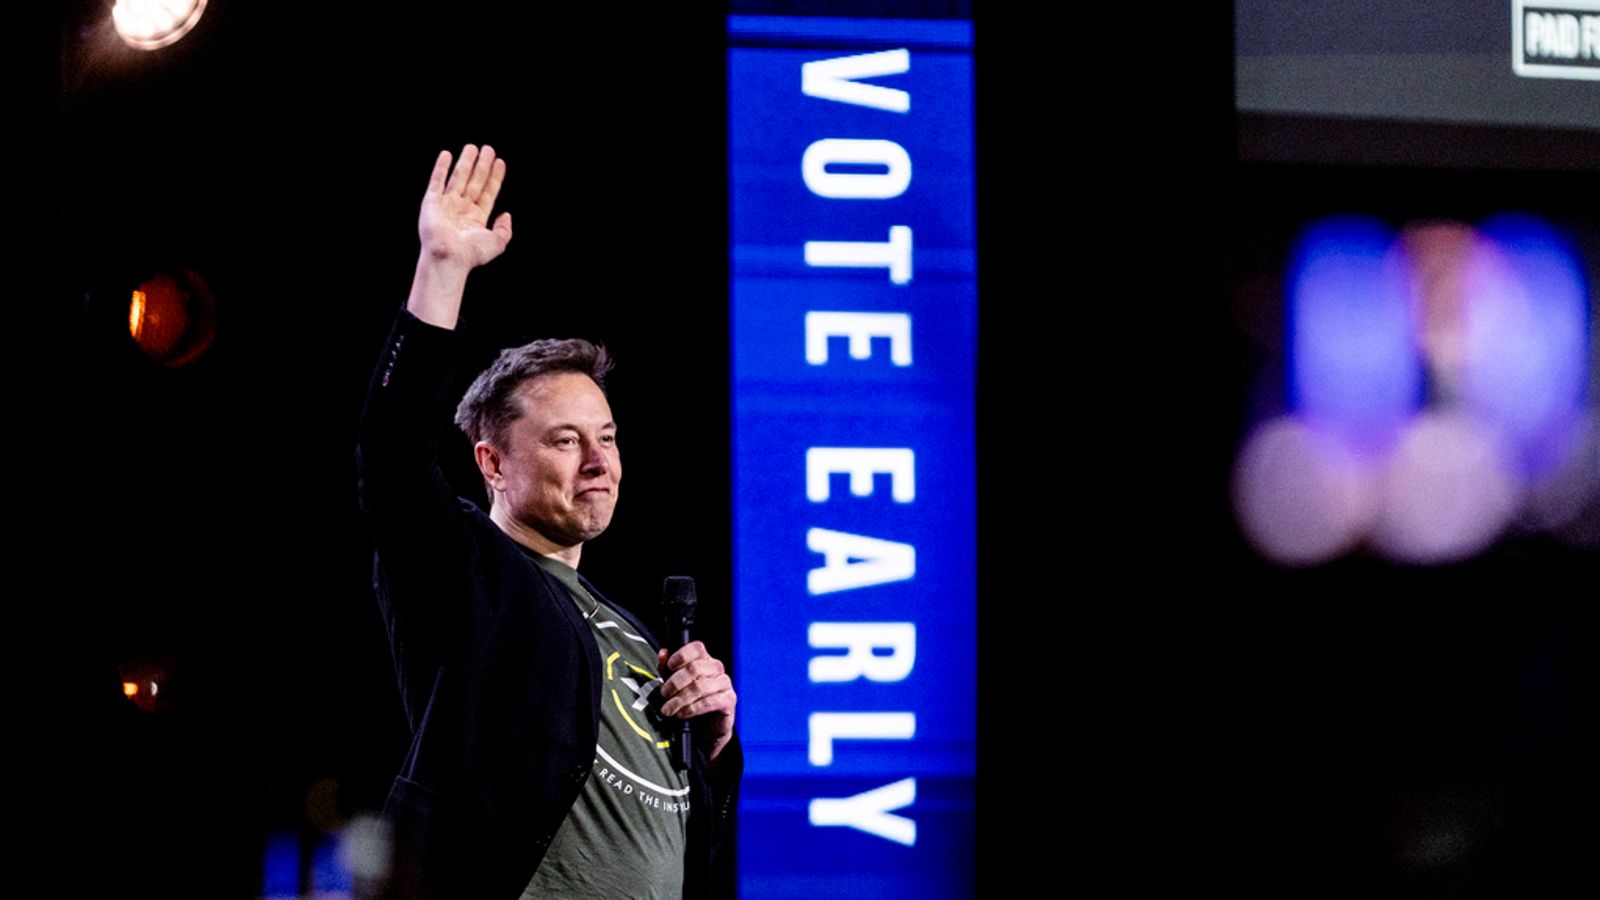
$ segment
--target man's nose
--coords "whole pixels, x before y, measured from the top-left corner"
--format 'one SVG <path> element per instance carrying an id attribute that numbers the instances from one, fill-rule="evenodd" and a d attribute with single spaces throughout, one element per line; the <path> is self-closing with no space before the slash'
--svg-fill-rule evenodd
<path id="1" fill-rule="evenodd" d="M 609 461 L 604 450 L 598 442 L 590 441 L 585 443 L 585 456 L 583 462 L 583 471 L 587 474 L 596 475 L 605 473 L 609 467 Z"/>

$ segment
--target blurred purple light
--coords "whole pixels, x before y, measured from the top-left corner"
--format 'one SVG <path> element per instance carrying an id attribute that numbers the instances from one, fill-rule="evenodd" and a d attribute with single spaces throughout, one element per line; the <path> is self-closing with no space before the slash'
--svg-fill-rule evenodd
<path id="1" fill-rule="evenodd" d="M 1234 472 L 1234 503 L 1243 534 L 1264 556 L 1292 566 L 1324 562 L 1361 544 L 1402 563 L 1435 564 L 1464 559 L 1487 548 L 1518 515 L 1523 525 L 1556 530 L 1583 527 L 1600 493 L 1600 425 L 1587 400 L 1590 348 L 1589 296 L 1576 252 L 1553 226 L 1529 215 L 1491 217 L 1480 229 L 1448 220 L 1411 222 L 1398 237 L 1376 220 L 1357 216 L 1328 217 L 1309 226 L 1294 247 L 1285 288 L 1289 416 L 1270 421 L 1253 433 L 1240 450 Z"/>
<path id="2" fill-rule="evenodd" d="M 1314 223 L 1302 236 L 1291 259 L 1287 298 L 1290 363 L 1290 404 L 1299 417 L 1320 430 L 1327 430 L 1359 451 L 1370 454 L 1384 451 L 1422 400 L 1423 374 L 1409 307 L 1409 265 L 1387 228 L 1373 219 L 1343 215 Z"/>
<path id="3" fill-rule="evenodd" d="M 1529 488 L 1525 510 L 1529 525 L 1559 532 L 1569 523 L 1581 516 L 1589 505 L 1600 501 L 1600 415 L 1590 409 L 1573 428 L 1575 448 L 1558 468 L 1544 475 Z"/>
<path id="4" fill-rule="evenodd" d="M 1332 436 L 1317 432 L 1293 418 L 1282 417 L 1262 425 L 1245 441 L 1234 470 L 1234 504 L 1244 535 L 1262 555 L 1284 564 L 1307 565 L 1328 561 L 1357 545 L 1375 513 L 1372 472 Z"/>
<path id="5" fill-rule="evenodd" d="M 1501 215 L 1483 224 L 1482 237 L 1470 259 L 1464 287 L 1466 305 L 1466 362 L 1462 401 L 1476 418 L 1500 428 L 1515 449 L 1514 463 L 1521 474 L 1536 478 L 1557 470 L 1577 445 L 1584 403 L 1587 353 L 1587 299 L 1575 253 L 1550 225 L 1525 215 Z"/>
<path id="6" fill-rule="evenodd" d="M 1520 486 L 1505 464 L 1494 430 L 1461 413 L 1426 410 L 1406 427 L 1386 470 L 1382 490 L 1381 510 L 1370 539 L 1381 553 L 1403 562 L 1440 563 L 1466 558 L 1490 545 L 1518 507 Z"/>

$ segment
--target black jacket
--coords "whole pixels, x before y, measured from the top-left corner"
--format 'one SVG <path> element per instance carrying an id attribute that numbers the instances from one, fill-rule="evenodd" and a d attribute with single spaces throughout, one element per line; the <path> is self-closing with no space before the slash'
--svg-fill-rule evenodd
<path id="1" fill-rule="evenodd" d="M 388 896 L 443 898 L 518 898 L 587 779 L 595 754 L 603 664 L 591 632 L 560 582 L 537 565 L 476 506 L 456 496 L 435 462 L 439 429 L 453 404 L 448 395 L 461 342 L 458 333 L 428 325 L 403 311 L 392 332 L 366 398 L 357 451 L 362 506 L 372 530 L 377 556 L 375 581 L 413 740 L 385 807 L 396 850 Z M 730 828 L 741 761 L 736 739 L 723 751 L 717 785 L 709 784 L 703 756 L 693 768 L 684 896 L 710 895 L 710 857 Z M 660 645 L 632 614 L 607 602 L 656 647 Z"/>

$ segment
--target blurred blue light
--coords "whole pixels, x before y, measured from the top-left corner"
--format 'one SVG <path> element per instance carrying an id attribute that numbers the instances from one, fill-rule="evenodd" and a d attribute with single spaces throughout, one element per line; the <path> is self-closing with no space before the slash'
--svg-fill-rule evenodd
<path id="1" fill-rule="evenodd" d="M 269 839 L 265 849 L 264 860 L 263 897 L 299 896 L 299 840 L 292 832 L 280 832 Z"/>
<path id="2" fill-rule="evenodd" d="M 333 839 L 323 836 L 313 850 L 312 861 L 312 889 L 317 892 L 348 892 L 353 889 L 354 881 L 351 873 L 341 860 L 337 845 Z"/>
<path id="3" fill-rule="evenodd" d="M 1424 378 L 1408 304 L 1408 270 L 1389 229 L 1373 219 L 1342 215 L 1313 223 L 1300 238 L 1291 259 L 1288 282 L 1289 392 L 1291 408 L 1315 429 L 1331 431 L 1357 451 L 1372 454 L 1387 450 L 1402 424 L 1419 408 L 1424 397 Z"/>

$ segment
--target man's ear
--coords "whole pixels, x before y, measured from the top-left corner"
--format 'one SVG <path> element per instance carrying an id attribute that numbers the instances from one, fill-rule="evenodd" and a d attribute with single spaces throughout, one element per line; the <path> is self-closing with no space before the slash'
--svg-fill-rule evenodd
<path id="1" fill-rule="evenodd" d="M 478 441 L 474 446 L 475 461 L 486 484 L 492 495 L 495 491 L 503 489 L 502 458 L 498 450 L 486 441 Z"/>

